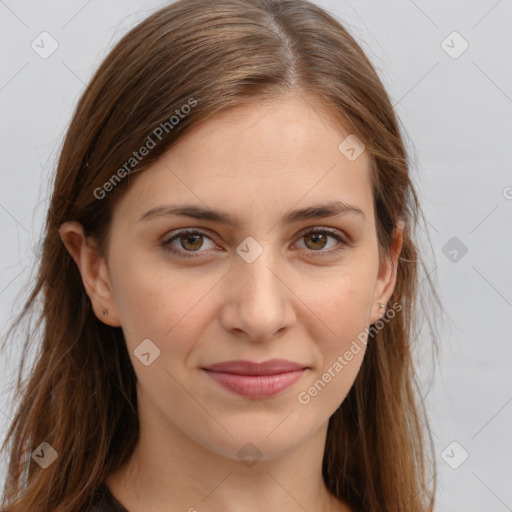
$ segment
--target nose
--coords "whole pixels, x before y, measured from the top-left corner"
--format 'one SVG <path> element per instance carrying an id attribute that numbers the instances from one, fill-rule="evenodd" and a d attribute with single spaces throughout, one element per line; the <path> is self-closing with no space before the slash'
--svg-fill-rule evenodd
<path id="1" fill-rule="evenodd" d="M 241 258 L 236 263 L 225 284 L 227 297 L 223 304 L 221 319 L 224 328 L 253 342 L 266 342 L 282 334 L 294 324 L 296 317 L 293 307 L 293 284 L 284 269 L 283 265 L 278 265 L 276 259 L 269 248 L 265 248 L 260 256 L 250 264 Z"/>

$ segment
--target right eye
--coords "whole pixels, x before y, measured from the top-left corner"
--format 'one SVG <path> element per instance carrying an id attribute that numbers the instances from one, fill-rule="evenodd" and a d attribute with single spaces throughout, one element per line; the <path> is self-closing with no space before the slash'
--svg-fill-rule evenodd
<path id="1" fill-rule="evenodd" d="M 162 243 L 162 246 L 167 250 L 174 254 L 187 258 L 198 257 L 191 253 L 206 252 L 197 250 L 204 246 L 200 238 L 206 238 L 211 241 L 210 237 L 204 233 L 195 229 L 184 229 L 179 231 L 173 236 Z M 172 244 L 176 239 L 181 246 L 181 248 L 177 248 Z"/>

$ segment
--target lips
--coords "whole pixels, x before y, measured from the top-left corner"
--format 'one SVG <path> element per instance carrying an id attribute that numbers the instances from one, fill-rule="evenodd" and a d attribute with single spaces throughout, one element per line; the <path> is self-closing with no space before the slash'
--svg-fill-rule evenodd
<path id="1" fill-rule="evenodd" d="M 265 362 L 259 363 L 243 360 L 236 360 L 217 363 L 204 368 L 206 370 L 225 373 L 254 376 L 273 375 L 301 370 L 307 368 L 307 366 L 282 359 L 273 359 Z"/>
<path id="2" fill-rule="evenodd" d="M 297 363 L 281 359 L 275 359 L 260 363 L 243 360 L 228 361 L 211 365 L 201 369 L 209 376 L 224 388 L 236 394 L 249 398 L 264 398 L 273 396 L 283 391 L 292 385 L 307 371 L 308 367 Z"/>

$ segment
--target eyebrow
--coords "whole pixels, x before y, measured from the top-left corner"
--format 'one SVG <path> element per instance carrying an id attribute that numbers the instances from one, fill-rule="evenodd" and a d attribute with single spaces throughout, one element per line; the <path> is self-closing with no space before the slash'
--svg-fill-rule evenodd
<path id="1" fill-rule="evenodd" d="M 146 221 L 164 216 L 183 216 L 201 220 L 217 222 L 233 228 L 241 225 L 241 221 L 239 217 L 223 211 L 206 208 L 194 205 L 161 205 L 153 208 L 143 214 L 137 222 Z M 340 215 L 353 214 L 361 217 L 366 220 L 364 212 L 359 208 L 342 201 L 334 201 L 324 204 L 319 204 L 301 209 L 293 210 L 285 214 L 279 221 L 285 224 L 290 224 L 317 218 L 332 217 Z"/>

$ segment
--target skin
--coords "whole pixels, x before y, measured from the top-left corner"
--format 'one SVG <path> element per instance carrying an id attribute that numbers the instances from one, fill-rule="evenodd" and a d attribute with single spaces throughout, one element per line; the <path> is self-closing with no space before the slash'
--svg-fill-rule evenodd
<path id="1" fill-rule="evenodd" d="M 323 481 L 321 471 L 328 421 L 352 386 L 365 354 L 364 346 L 308 404 L 299 403 L 297 395 L 311 387 L 347 351 L 358 335 L 383 315 L 378 302 L 387 304 L 395 286 L 397 263 L 402 244 L 402 226 L 397 230 L 390 256 L 379 261 L 368 153 L 351 162 L 337 148 L 347 135 L 327 119 L 314 99 L 296 95 L 278 101 L 252 102 L 222 113 L 193 129 L 150 168 L 140 173 L 114 210 L 108 254 L 100 257 L 93 238 L 86 239 L 80 224 L 71 221 L 60 226 L 61 237 L 77 265 L 98 319 L 111 326 L 121 326 L 138 380 L 137 387 L 141 433 L 139 444 L 127 464 L 106 479 L 112 492 L 130 512 L 185 510 L 239 512 L 268 510 L 293 511 L 350 511 L 348 505 L 330 494 Z M 226 390 L 200 369 L 207 365 L 227 360 L 244 359 L 260 362 L 273 358 L 284 358 L 310 367 L 292 386 L 274 397 L 259 399 L 242 397 Z M 223 210 L 240 217 L 242 225 L 232 228 L 214 221 L 167 215 L 139 222 L 143 213 L 159 205 L 179 202 Z M 361 209 L 365 215 L 348 214 L 284 224 L 279 219 L 291 210 L 340 199 Z M 172 246 L 183 254 L 196 254 L 190 259 L 170 253 L 161 245 L 183 228 L 197 228 L 207 235 L 195 241 L 185 236 L 174 239 Z M 133 353 L 137 346 L 148 337 L 160 349 L 160 356 L 146 367 Z M 250 235 L 264 251 L 250 264 L 236 252 L 236 248 Z M 249 468 L 236 453 L 249 442 L 258 447 L 260 459 Z M 310 228 L 334 228 L 351 245 L 342 245 L 328 233 L 316 240 L 303 232 Z"/>

